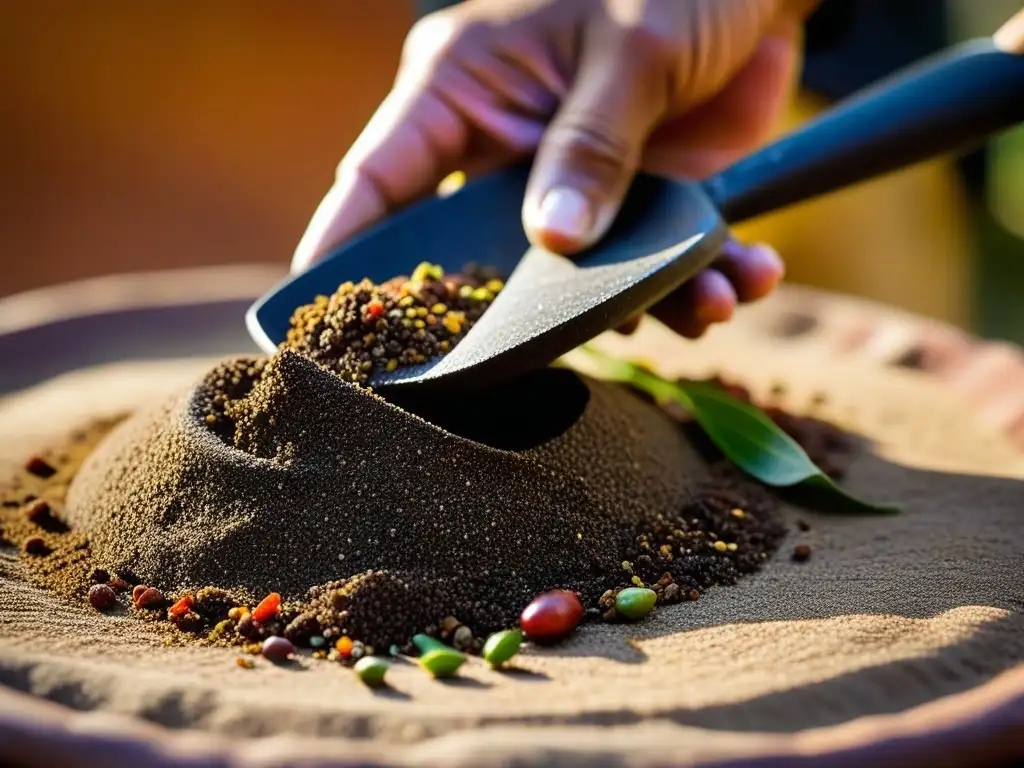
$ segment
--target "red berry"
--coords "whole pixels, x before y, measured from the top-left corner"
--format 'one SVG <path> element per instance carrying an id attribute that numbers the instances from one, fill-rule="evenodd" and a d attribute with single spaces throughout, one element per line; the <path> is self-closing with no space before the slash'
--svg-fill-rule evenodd
<path id="1" fill-rule="evenodd" d="M 281 598 L 279 593 L 271 593 L 261 601 L 251 613 L 252 619 L 257 622 L 263 623 L 274 617 L 277 613 L 281 603 Z"/>
<path id="2" fill-rule="evenodd" d="M 573 631 L 584 615 L 585 611 L 576 593 L 568 590 L 553 590 L 540 595 L 533 600 L 522 613 L 520 619 L 520 626 L 529 639 L 536 641 L 552 641 L 562 638 Z"/>
<path id="3" fill-rule="evenodd" d="M 163 607 L 165 603 L 165 599 L 163 593 L 158 589 L 150 586 L 143 591 L 135 603 L 138 608 L 143 609 L 158 609 Z"/>
<path id="4" fill-rule="evenodd" d="M 384 306 L 382 302 L 376 299 L 370 301 L 366 306 L 366 314 L 372 319 L 380 317 L 384 312 Z"/>
<path id="5" fill-rule="evenodd" d="M 169 610 L 170 617 L 175 618 L 183 616 L 190 611 L 194 603 L 194 601 L 191 595 L 186 595 L 178 600 Z"/>
<path id="6" fill-rule="evenodd" d="M 93 584 L 89 591 L 88 596 L 90 604 L 96 609 L 101 611 L 116 605 L 117 599 L 114 590 L 106 584 Z"/>

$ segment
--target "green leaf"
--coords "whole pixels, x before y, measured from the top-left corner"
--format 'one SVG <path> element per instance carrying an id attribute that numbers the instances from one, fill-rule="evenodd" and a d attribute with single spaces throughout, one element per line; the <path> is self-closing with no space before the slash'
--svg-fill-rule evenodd
<path id="1" fill-rule="evenodd" d="M 590 347 L 581 347 L 597 377 L 634 386 L 662 402 L 674 400 L 691 413 L 696 421 L 725 456 L 745 472 L 765 484 L 774 487 L 803 486 L 824 491 L 840 498 L 848 505 L 873 512 L 892 513 L 900 511 L 895 505 L 873 503 L 860 499 L 845 491 L 815 465 L 800 445 L 781 429 L 760 409 L 734 398 L 720 388 L 704 383 L 672 383 L 629 362 L 608 356 Z"/>

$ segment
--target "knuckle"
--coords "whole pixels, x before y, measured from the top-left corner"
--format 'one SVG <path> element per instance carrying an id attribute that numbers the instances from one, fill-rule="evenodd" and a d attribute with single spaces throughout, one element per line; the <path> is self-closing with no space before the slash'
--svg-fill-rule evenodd
<path id="1" fill-rule="evenodd" d="M 593 115 L 579 115 L 558 122 L 552 126 L 547 137 L 547 142 L 561 154 L 567 156 L 576 163 L 584 165 L 592 174 L 617 178 L 626 169 L 635 165 L 639 152 L 609 121 Z"/>
<path id="2" fill-rule="evenodd" d="M 417 21 L 407 35 L 403 49 L 403 58 L 409 60 L 427 61 L 454 54 L 479 41 L 486 32 L 487 24 L 481 21 L 456 12 L 457 9 L 439 11 L 428 15 Z"/>

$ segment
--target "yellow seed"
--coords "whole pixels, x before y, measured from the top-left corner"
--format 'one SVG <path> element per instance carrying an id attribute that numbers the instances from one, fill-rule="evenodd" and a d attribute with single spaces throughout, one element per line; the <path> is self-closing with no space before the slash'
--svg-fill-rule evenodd
<path id="1" fill-rule="evenodd" d="M 400 308 L 407 308 L 411 306 L 414 302 L 414 298 L 411 296 L 406 296 L 397 303 Z"/>
<path id="2" fill-rule="evenodd" d="M 633 575 L 631 581 L 634 585 L 642 588 L 644 585 L 642 580 L 637 576 Z"/>
<path id="3" fill-rule="evenodd" d="M 714 547 L 717 551 L 722 552 L 727 551 L 727 546 L 725 542 L 721 540 L 714 542 Z"/>
<path id="4" fill-rule="evenodd" d="M 412 327 L 412 323 L 413 321 L 407 318 L 403 318 L 402 321 L 402 326 L 405 328 L 410 328 Z"/>
<path id="5" fill-rule="evenodd" d="M 436 315 L 443 315 L 448 310 L 447 306 L 443 303 L 437 303 L 431 307 L 430 312 Z"/>
<path id="6" fill-rule="evenodd" d="M 455 336 L 461 332 L 461 322 L 451 314 L 450 314 L 445 317 L 443 323 L 444 327 Z"/>
<path id="7" fill-rule="evenodd" d="M 745 518 L 746 514 L 743 509 L 735 508 L 731 510 L 731 515 L 737 518 L 741 519 Z"/>
<path id="8" fill-rule="evenodd" d="M 486 289 L 495 294 L 499 292 L 503 289 L 504 285 L 503 281 L 499 279 L 492 279 L 485 284 Z"/>
<path id="9" fill-rule="evenodd" d="M 417 312 L 416 308 L 411 307 L 406 309 L 405 314 L 406 317 L 412 319 L 417 317 Z"/>
<path id="10" fill-rule="evenodd" d="M 396 370 L 398 366 L 398 360 L 393 358 L 389 359 L 386 365 L 386 369 L 388 372 L 392 372 Z"/>
<path id="11" fill-rule="evenodd" d="M 450 343 L 447 341 L 443 341 L 439 343 L 439 347 L 442 352 L 447 352 L 450 348 Z"/>
<path id="12" fill-rule="evenodd" d="M 423 318 L 428 314 L 428 310 L 424 307 L 418 307 L 416 310 L 417 317 Z"/>
<path id="13" fill-rule="evenodd" d="M 416 319 L 413 323 L 414 328 L 419 329 L 424 329 L 426 325 L 424 321 L 420 319 Z"/>
<path id="14" fill-rule="evenodd" d="M 728 551 L 733 552 L 737 551 L 738 545 L 735 543 L 729 543 L 727 546 Z"/>
<path id="15" fill-rule="evenodd" d="M 473 290 L 470 286 L 464 285 L 459 288 L 459 296 L 462 298 L 468 298 L 473 294 Z"/>
<path id="16" fill-rule="evenodd" d="M 630 561 L 624 560 L 621 564 L 622 569 L 631 573 L 632 569 L 632 564 Z"/>
<path id="17" fill-rule="evenodd" d="M 492 300 L 494 298 L 492 293 L 484 287 L 473 289 L 471 297 L 474 301 L 485 302 Z"/>

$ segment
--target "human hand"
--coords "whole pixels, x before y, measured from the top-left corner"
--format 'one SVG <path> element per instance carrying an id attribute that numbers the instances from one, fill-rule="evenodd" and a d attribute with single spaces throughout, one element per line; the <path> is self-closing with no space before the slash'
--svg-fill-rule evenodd
<path id="1" fill-rule="evenodd" d="M 339 165 L 335 183 L 319 206 L 295 253 L 292 270 L 301 271 L 340 243 L 399 208 L 431 194 L 445 177 L 458 169 L 473 177 L 536 153 L 522 211 L 524 227 L 531 241 L 568 255 L 593 243 L 607 230 L 637 169 L 670 176 L 702 178 L 733 162 L 767 137 L 785 102 L 797 69 L 800 23 L 818 0 L 468 0 L 420 21 L 407 38 L 395 86 Z M 717 261 L 655 307 L 651 313 L 685 336 L 699 337 L 710 324 L 730 319 L 737 302 L 753 301 L 769 293 L 782 277 L 783 264 L 771 248 L 730 243 Z"/>

